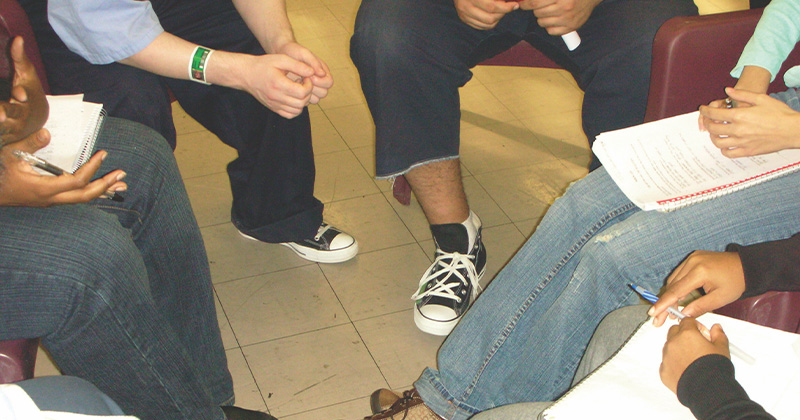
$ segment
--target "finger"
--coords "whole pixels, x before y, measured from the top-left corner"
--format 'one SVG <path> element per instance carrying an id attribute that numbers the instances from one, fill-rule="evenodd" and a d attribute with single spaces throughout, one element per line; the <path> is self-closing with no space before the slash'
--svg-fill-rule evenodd
<path id="1" fill-rule="evenodd" d="M 126 176 L 122 170 L 115 170 L 108 174 L 78 188 L 71 189 L 60 193 L 54 196 L 52 200 L 53 204 L 78 203 L 84 203 L 99 198 L 114 188 L 117 188 L 124 184 L 119 181 Z M 123 188 L 127 188 L 126 184 Z"/>
<path id="2" fill-rule="evenodd" d="M 25 151 L 29 153 L 34 153 L 44 147 L 48 145 L 51 139 L 51 133 L 46 129 L 42 128 L 24 139 L 16 144 L 15 143 L 15 147 L 21 150 Z"/>
<path id="3" fill-rule="evenodd" d="M 729 341 L 727 336 L 724 332 L 720 324 L 714 324 L 710 330 L 710 340 L 718 349 L 723 349 L 728 352 L 729 345 Z"/>
<path id="4" fill-rule="evenodd" d="M 725 90 L 729 97 L 737 102 L 745 103 L 751 105 L 755 105 L 766 97 L 765 95 L 759 94 L 745 90 L 737 89 L 728 86 Z"/>
<path id="5" fill-rule="evenodd" d="M 88 183 L 94 176 L 107 156 L 107 152 L 103 150 L 96 152 L 84 165 L 74 172 L 74 176 L 78 179 L 83 181 L 84 183 Z"/>
<path id="6" fill-rule="evenodd" d="M 287 73 L 294 73 L 304 78 L 312 77 L 315 73 L 314 68 L 307 64 L 301 61 L 285 55 L 279 55 L 277 58 L 276 67 Z"/>
<path id="7" fill-rule="evenodd" d="M 669 328 L 669 329 L 667 333 L 667 342 L 680 332 L 680 328 L 679 325 L 674 325 Z"/>
<path id="8" fill-rule="evenodd" d="M 716 294 L 712 292 L 694 300 L 685 306 L 682 312 L 689 317 L 698 317 L 704 314 L 720 307 Z"/>

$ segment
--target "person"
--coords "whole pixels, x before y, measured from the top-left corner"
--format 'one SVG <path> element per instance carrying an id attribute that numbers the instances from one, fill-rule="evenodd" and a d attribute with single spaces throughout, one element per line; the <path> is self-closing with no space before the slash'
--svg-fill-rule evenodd
<path id="1" fill-rule="evenodd" d="M 636 283 L 649 290 L 660 290 L 670 273 L 681 273 L 690 266 L 678 265 L 697 249 L 703 252 L 723 251 L 730 242 L 745 246 L 785 239 L 800 231 L 800 171 L 668 213 L 642 211 L 624 195 L 602 166 L 568 188 L 564 195 L 555 201 L 533 234 L 472 307 L 438 351 L 438 369 L 426 368 L 414 385 L 417 397 L 400 398 L 382 390 L 373 394 L 373 409 L 386 407 L 390 401 L 399 405 L 374 415 L 373 419 L 401 418 L 403 412 L 411 418 L 461 420 L 495 407 L 526 401 L 553 401 L 567 390 L 590 337 L 603 316 L 616 309 L 637 303 L 639 299 L 627 283 Z M 726 91 L 737 107 L 727 109 L 721 99 L 700 108 L 702 125 L 724 154 L 745 155 L 790 148 L 800 148 L 800 93 L 796 78 L 800 68 L 794 67 L 784 77 L 790 89 L 770 96 L 745 89 L 757 85 L 759 71 L 743 70 L 735 87 Z M 751 40 L 754 46 L 772 35 L 772 15 L 779 15 L 790 27 L 800 22 L 799 0 L 775 0 L 767 9 Z M 751 61 L 753 48 L 745 48 L 739 63 L 744 68 L 767 65 L 762 57 Z M 783 63 L 791 48 L 771 48 L 765 55 Z M 781 44 L 790 43 L 797 30 L 783 32 Z M 763 290 L 749 285 L 743 297 Z M 688 315 L 699 315 L 688 306 Z M 668 295 L 664 302 L 675 303 Z M 685 260 L 692 264 L 698 256 Z"/>
<path id="2" fill-rule="evenodd" d="M 88 380 L 119 404 L 123 411 L 144 420 L 180 419 L 237 420 L 270 420 L 269 414 L 233 407 L 234 392 L 216 315 L 209 266 L 202 239 L 175 161 L 167 144 L 152 128 L 108 116 L 99 133 L 94 156 L 73 174 L 41 176 L 26 162 L 13 156 L 12 151 L 20 150 L 32 153 L 49 144 L 49 131 L 41 128 L 48 115 L 47 102 L 34 68 L 23 52 L 23 38 L 15 38 L 10 48 L 14 71 L 10 100 L 0 102 L 0 131 L 2 135 L 0 193 L 0 340 L 39 337 L 63 373 Z M 104 194 L 124 192 L 124 201 L 105 200 Z"/>
<path id="3" fill-rule="evenodd" d="M 441 0 L 421 2 L 412 0 L 366 0 L 361 3 L 351 44 L 351 56 L 360 74 L 361 84 L 376 127 L 376 173 L 378 178 L 405 177 L 418 200 L 428 221 L 436 246 L 435 261 L 423 275 L 414 298 L 414 322 L 424 332 L 446 336 L 478 295 L 480 279 L 485 271 L 486 251 L 482 243 L 480 218 L 469 207 L 461 180 L 459 153 L 459 88 L 471 78 L 470 68 L 524 39 L 570 71 L 584 92 L 582 116 L 583 129 L 590 143 L 599 133 L 643 122 L 649 84 L 652 42 L 658 28 L 670 17 L 698 14 L 694 2 L 682 0 L 629 1 L 625 0 Z M 576 30 L 582 42 L 571 52 L 560 36 Z"/>
<path id="4" fill-rule="evenodd" d="M 67 376 L 45 376 L 22 381 L 12 384 L 0 385 L 0 417 L 7 420 L 56 420 L 60 419 L 87 420 L 97 419 L 97 416 L 115 416 L 114 420 L 138 420 L 134 417 L 126 416 L 116 403 L 90 383 L 79 378 Z"/>
<path id="5" fill-rule="evenodd" d="M 227 167 L 233 199 L 231 221 L 245 238 L 286 245 L 301 257 L 315 262 L 332 263 L 349 260 L 356 255 L 359 247 L 353 237 L 322 221 L 323 205 L 314 195 L 315 167 L 307 105 L 318 103 L 332 86 L 333 78 L 325 62 L 295 41 L 283 0 L 245 1 L 126 0 L 111 3 L 100 0 L 21 0 L 39 43 L 53 94 L 84 93 L 86 101 L 102 103 L 110 115 L 140 122 L 157 130 L 175 147 L 176 138 L 170 101 L 165 86 L 187 113 L 239 153 Z"/>

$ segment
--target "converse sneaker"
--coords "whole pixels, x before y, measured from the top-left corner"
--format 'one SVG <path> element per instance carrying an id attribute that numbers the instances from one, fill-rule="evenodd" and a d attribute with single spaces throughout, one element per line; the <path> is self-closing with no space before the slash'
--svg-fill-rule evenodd
<path id="1" fill-rule="evenodd" d="M 424 332 L 435 335 L 444 336 L 449 334 L 477 296 L 481 290 L 479 282 L 485 272 L 486 260 L 486 252 L 481 239 L 481 222 L 475 214 L 470 211 L 470 217 L 462 224 L 431 225 L 437 247 L 435 260 L 421 278 L 417 292 L 411 297 L 415 302 L 414 319 L 418 328 Z"/>
<path id="2" fill-rule="evenodd" d="M 307 260 L 322 263 L 334 263 L 343 262 L 352 259 L 358 252 L 358 243 L 352 236 L 338 229 L 323 222 L 318 229 L 317 234 L 313 237 L 297 242 L 285 242 L 280 244 L 292 249 L 299 256 Z M 243 237 L 253 240 L 257 239 L 239 231 Z"/>
<path id="3" fill-rule="evenodd" d="M 387 409 L 364 418 L 364 420 L 443 420 L 426 406 L 415 389 L 413 389 L 404 392 L 402 396 L 398 396 L 395 402 Z"/>

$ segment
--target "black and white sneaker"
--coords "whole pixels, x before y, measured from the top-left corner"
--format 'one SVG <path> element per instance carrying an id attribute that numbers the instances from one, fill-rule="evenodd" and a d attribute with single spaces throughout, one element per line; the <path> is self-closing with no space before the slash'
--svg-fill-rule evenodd
<path id="1" fill-rule="evenodd" d="M 477 216 L 471 212 L 470 217 L 464 224 L 435 225 L 431 227 L 437 247 L 435 260 L 421 278 L 417 292 L 411 297 L 415 302 L 414 319 L 418 328 L 424 332 L 440 336 L 448 335 L 481 291 L 479 281 L 485 272 L 486 264 L 486 251 L 481 240 L 481 223 Z M 450 247 L 444 243 L 449 241 Z"/>
<path id="2" fill-rule="evenodd" d="M 358 243 L 352 236 L 324 222 L 320 226 L 315 236 L 298 242 L 285 242 L 280 244 L 292 249 L 299 256 L 307 260 L 322 263 L 337 263 L 347 261 L 356 256 L 358 252 Z M 239 231 L 241 235 L 248 239 L 257 240 L 257 239 Z"/>

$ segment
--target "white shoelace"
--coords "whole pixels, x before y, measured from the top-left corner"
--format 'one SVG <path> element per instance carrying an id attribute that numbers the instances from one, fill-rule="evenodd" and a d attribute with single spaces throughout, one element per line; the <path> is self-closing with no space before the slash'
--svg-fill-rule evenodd
<path id="1" fill-rule="evenodd" d="M 329 224 L 323 223 L 318 230 L 317 234 L 314 238 L 315 241 L 319 241 L 321 237 L 325 232 L 329 230 L 330 226 Z"/>
<path id="2" fill-rule="evenodd" d="M 437 257 L 432 265 L 423 276 L 419 283 L 418 290 L 412 295 L 411 299 L 415 300 L 430 296 L 435 296 L 454 300 L 459 303 L 462 301 L 461 297 L 457 296 L 453 289 L 462 284 L 466 285 L 468 282 L 472 284 L 472 298 L 476 297 L 478 293 L 482 290 L 478 282 L 478 275 L 473 261 L 475 256 L 456 252 L 452 253 L 447 253 L 437 249 L 436 251 Z M 420 290 L 427 282 L 434 280 L 441 276 L 441 279 L 436 281 L 433 287 L 421 293 Z M 457 277 L 459 282 L 449 281 L 451 276 Z M 462 269 L 466 270 L 467 278 L 458 270 Z"/>

